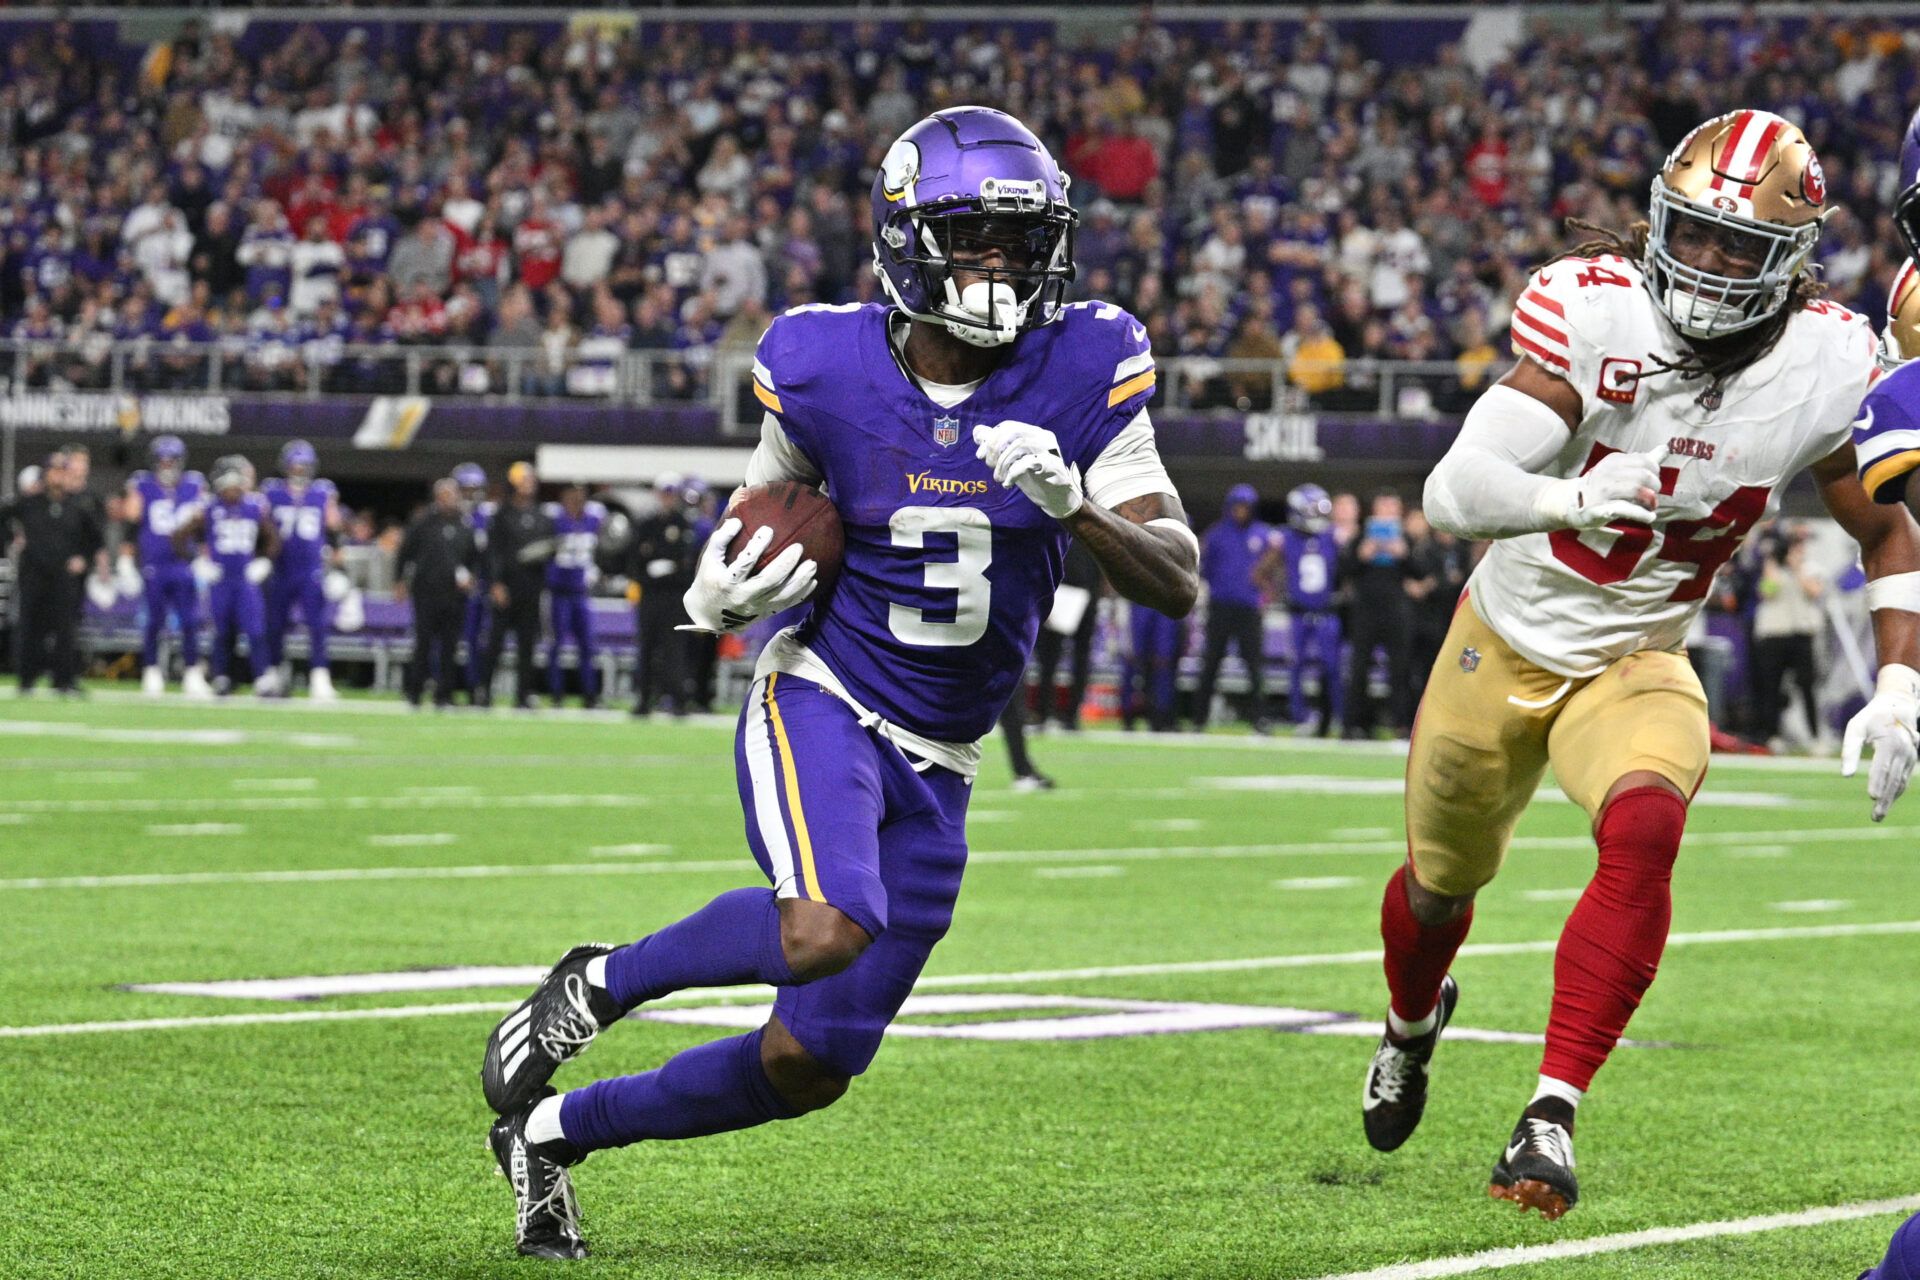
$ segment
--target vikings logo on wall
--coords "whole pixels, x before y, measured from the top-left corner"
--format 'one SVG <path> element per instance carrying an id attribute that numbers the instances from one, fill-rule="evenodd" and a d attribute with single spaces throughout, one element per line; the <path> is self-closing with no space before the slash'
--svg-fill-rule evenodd
<path id="1" fill-rule="evenodd" d="M 912 205 L 916 203 L 914 188 L 920 175 L 921 159 L 918 145 L 904 137 L 894 142 L 882 162 L 882 187 L 885 198 L 890 202 Z"/>
<path id="2" fill-rule="evenodd" d="M 956 443 L 959 437 L 959 419 L 955 416 L 947 416 L 934 419 L 932 433 L 935 443 L 944 448 L 950 447 Z"/>

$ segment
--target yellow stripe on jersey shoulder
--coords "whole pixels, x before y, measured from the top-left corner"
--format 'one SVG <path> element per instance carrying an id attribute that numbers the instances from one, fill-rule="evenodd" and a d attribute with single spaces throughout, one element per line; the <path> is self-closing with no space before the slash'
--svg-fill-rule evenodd
<path id="1" fill-rule="evenodd" d="M 767 408 L 776 413 L 784 412 L 778 395 L 756 379 L 752 383 L 755 395 Z"/>
<path id="2" fill-rule="evenodd" d="M 1920 466 L 1920 449 L 1909 449 L 1892 454 L 1877 461 L 1866 468 L 1862 475 L 1862 484 L 1868 494 L 1878 500 L 1879 491 L 1887 484 L 1908 474 Z"/>
<path id="3" fill-rule="evenodd" d="M 1135 395 L 1154 386 L 1156 381 L 1156 375 L 1153 369 L 1148 370 L 1115 386 L 1110 392 L 1108 403 L 1109 407 L 1114 407 Z"/>

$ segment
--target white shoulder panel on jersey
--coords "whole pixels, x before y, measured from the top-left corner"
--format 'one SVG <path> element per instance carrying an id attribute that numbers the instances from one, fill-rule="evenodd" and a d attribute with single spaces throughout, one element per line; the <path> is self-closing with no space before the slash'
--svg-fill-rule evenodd
<path id="1" fill-rule="evenodd" d="M 1143 408 L 1104 449 L 1088 470 L 1084 480 L 1086 496 L 1098 506 L 1113 509 L 1128 501 L 1154 493 L 1176 494 L 1175 489 L 1158 453 L 1152 424 L 1147 410 Z"/>

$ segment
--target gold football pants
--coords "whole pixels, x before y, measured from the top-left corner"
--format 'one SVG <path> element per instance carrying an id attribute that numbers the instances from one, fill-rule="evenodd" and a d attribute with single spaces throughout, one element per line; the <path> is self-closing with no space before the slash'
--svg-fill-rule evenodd
<path id="1" fill-rule="evenodd" d="M 1504 858 L 1514 827 L 1550 764 L 1563 791 L 1596 822 L 1608 792 L 1621 777 L 1640 770 L 1656 773 L 1691 798 L 1705 774 L 1710 750 L 1706 696 L 1683 653 L 1650 650 L 1627 655 L 1591 677 L 1571 679 L 1536 666 L 1511 649 L 1464 600 L 1455 615 L 1419 709 L 1410 748 L 1405 803 L 1411 864 L 1422 887 L 1452 897 L 1474 892 L 1494 878 Z"/>

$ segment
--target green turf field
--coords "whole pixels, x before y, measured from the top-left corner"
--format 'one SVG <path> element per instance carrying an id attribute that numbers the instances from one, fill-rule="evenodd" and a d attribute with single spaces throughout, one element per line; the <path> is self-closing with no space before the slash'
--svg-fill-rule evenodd
<path id="1" fill-rule="evenodd" d="M 1034 748 L 1061 791 L 1013 795 L 995 742 L 973 801 L 975 864 L 923 994 L 952 1000 L 910 1023 L 941 1034 L 894 1038 L 845 1102 L 825 1113 L 747 1133 L 598 1154 L 576 1172 L 592 1262 L 542 1265 L 513 1255 L 511 1198 L 482 1143 L 489 1118 L 475 1078 L 486 1032 L 524 982 L 287 998 L 128 991 L 123 986 L 548 964 L 576 940 L 634 938 L 751 878 L 733 786 L 729 726 L 536 716 L 407 716 L 388 706 L 191 707 L 102 698 L 85 705 L 0 702 L 0 1193 L 0 1276 L 495 1277 L 558 1267 L 604 1276 L 1300 1277 L 1465 1275 L 1404 1262 L 1907 1197 L 1920 1190 L 1920 1149 L 1911 1141 L 1911 978 L 1920 949 L 1920 796 L 1872 828 L 1862 787 L 1811 763 L 1772 769 L 1716 763 L 1676 873 L 1676 939 L 1631 1035 L 1663 1045 L 1618 1053 L 1580 1115 L 1581 1205 L 1555 1225 L 1485 1199 L 1486 1173 L 1534 1082 L 1535 1044 L 1457 1041 L 1442 1048 L 1426 1127 L 1391 1158 L 1365 1147 L 1357 1107 L 1370 1038 L 1295 1032 L 1329 1012 L 1378 1017 L 1377 901 L 1400 848 L 1399 758 L 1381 747 L 1342 751 L 1253 742 L 1046 736 Z M 1556 796 L 1535 805 L 1461 961 L 1459 1028 L 1537 1034 L 1546 1019 L 1553 939 L 1592 863 L 1582 814 Z M 1629 1276 L 1721 1280 L 1849 1277 L 1878 1258 L 1898 1211 L 1841 1220 L 1532 1262 L 1495 1273 L 1530 1280 Z M 1151 1029 L 1171 1006 L 1300 1010 L 1293 1026 L 1063 1040 L 984 1039 L 1010 1022 L 1108 1015 Z M 557 1084 L 646 1069 L 721 1028 L 633 1019 L 609 1032 Z M 702 994 L 663 1009 L 722 1010 Z"/>

